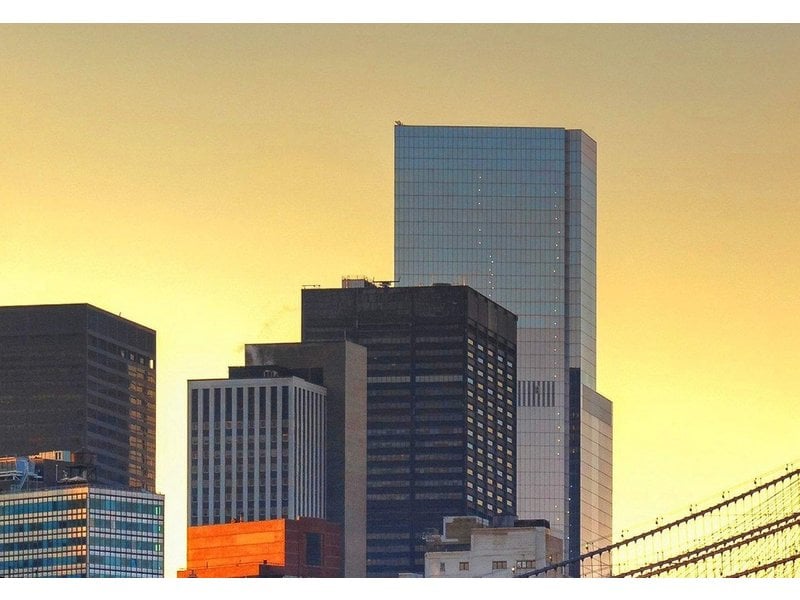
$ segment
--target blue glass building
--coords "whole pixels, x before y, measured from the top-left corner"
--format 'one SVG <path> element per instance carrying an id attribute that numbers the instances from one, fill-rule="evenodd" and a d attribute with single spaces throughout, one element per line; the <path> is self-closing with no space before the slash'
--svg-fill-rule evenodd
<path id="1" fill-rule="evenodd" d="M 0 493 L 0 577 L 163 577 L 163 532 L 164 496 L 150 492 L 100 487 L 85 483 L 74 485 L 67 485 L 41 490 Z"/>
<path id="2" fill-rule="evenodd" d="M 611 403 L 595 391 L 596 305 L 596 143 L 584 131 L 559 128 L 416 126 L 395 126 L 395 277 L 403 287 L 440 283 L 467 284 L 518 315 L 517 359 L 517 510 L 521 519 L 547 518 L 555 535 L 563 535 L 568 556 L 611 540 Z"/>

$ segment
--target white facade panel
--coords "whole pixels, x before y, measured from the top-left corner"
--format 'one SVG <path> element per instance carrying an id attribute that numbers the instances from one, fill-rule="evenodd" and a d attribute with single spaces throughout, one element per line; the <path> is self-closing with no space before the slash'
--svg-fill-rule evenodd
<path id="1" fill-rule="evenodd" d="M 324 463 L 326 389 L 296 377 L 214 380 L 189 381 L 189 523 L 195 525 L 283 518 L 312 517 L 325 518 L 325 478 Z"/>

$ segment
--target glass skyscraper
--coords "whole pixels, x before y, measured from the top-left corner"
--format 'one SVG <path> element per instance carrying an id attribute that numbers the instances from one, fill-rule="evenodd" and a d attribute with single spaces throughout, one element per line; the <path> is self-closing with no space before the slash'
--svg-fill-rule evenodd
<path id="1" fill-rule="evenodd" d="M 469 285 L 518 315 L 517 360 L 517 512 L 522 519 L 548 519 L 555 534 L 564 536 L 566 555 L 574 556 L 589 546 L 611 541 L 611 403 L 595 391 L 596 287 L 596 143 L 584 131 L 559 128 L 412 126 L 399 124 L 395 127 L 395 277 L 401 287 L 445 283 Z"/>

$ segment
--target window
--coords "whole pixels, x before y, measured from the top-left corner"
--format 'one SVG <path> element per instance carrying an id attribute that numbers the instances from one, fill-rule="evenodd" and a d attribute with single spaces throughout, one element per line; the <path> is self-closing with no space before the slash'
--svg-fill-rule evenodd
<path id="1" fill-rule="evenodd" d="M 459 571 L 469 571 L 469 562 L 459 562 Z"/>
<path id="2" fill-rule="evenodd" d="M 318 533 L 312 533 L 306 533 L 306 565 L 311 566 L 322 566 L 322 534 Z"/>
<path id="3" fill-rule="evenodd" d="M 535 561 L 533 560 L 517 560 L 516 563 L 516 567 L 519 569 L 531 569 L 535 568 Z"/>
<path id="4" fill-rule="evenodd" d="M 439 565 L 439 572 L 441 573 L 445 573 L 446 571 L 446 566 L 444 562 L 440 562 Z"/>
<path id="5" fill-rule="evenodd" d="M 507 561 L 493 561 L 492 564 L 492 570 L 500 570 L 507 569 Z"/>

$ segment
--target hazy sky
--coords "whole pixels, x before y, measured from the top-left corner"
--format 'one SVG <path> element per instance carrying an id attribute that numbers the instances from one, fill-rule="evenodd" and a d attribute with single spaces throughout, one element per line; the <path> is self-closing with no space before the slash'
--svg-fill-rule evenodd
<path id="1" fill-rule="evenodd" d="M 228 365 L 244 364 L 243 343 L 299 340 L 301 288 L 306 283 L 338 288 L 343 274 L 393 279 L 393 121 L 416 124 L 551 126 L 583 129 L 598 142 L 598 390 L 614 402 L 614 530 L 636 527 L 799 458 L 797 374 L 800 370 L 800 267 L 800 171 L 800 26 L 296 25 L 167 25 L 75 26 L 2 25 L 0 34 L 0 305 L 88 302 L 158 331 L 158 490 L 167 495 L 167 576 L 185 565 L 186 379 L 226 377 Z"/>

